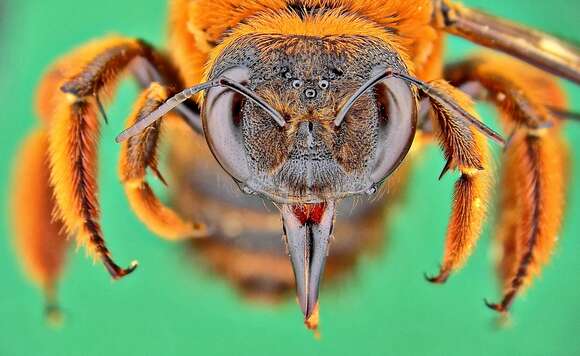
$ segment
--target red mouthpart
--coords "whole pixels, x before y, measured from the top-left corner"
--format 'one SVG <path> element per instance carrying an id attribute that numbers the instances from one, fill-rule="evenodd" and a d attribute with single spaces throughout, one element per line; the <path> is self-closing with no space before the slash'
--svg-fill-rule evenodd
<path id="1" fill-rule="evenodd" d="M 326 201 L 321 203 L 311 204 L 300 204 L 292 205 L 292 212 L 300 222 L 303 226 L 307 223 L 315 224 L 319 224 L 324 213 L 327 207 Z"/>

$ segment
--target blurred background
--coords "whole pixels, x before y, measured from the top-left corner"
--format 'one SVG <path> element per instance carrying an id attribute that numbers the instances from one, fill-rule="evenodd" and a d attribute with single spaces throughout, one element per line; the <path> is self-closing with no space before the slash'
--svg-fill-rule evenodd
<path id="1" fill-rule="evenodd" d="M 373 354 L 398 355 L 580 355 L 580 260 L 578 256 L 580 221 L 580 149 L 575 145 L 567 215 L 557 252 L 539 280 L 514 305 L 511 326 L 499 331 L 495 326 L 496 315 L 484 306 L 483 297 L 496 301 L 499 297 L 492 261 L 489 225 L 468 265 L 444 286 L 431 286 L 423 280 L 423 272 L 436 272 L 441 256 L 454 176 L 449 174 L 441 182 L 436 179 L 444 163 L 438 148 L 429 148 L 412 173 L 405 200 L 393 212 L 383 234 L 390 240 L 374 253 L 363 256 L 350 277 L 323 290 L 321 297 L 321 340 L 317 341 L 303 326 L 299 308 L 292 298 L 277 306 L 267 307 L 242 300 L 227 282 L 212 275 L 197 256 L 192 256 L 182 244 L 165 243 L 146 230 L 130 211 L 117 177 L 118 146 L 113 142 L 137 92 L 134 84 L 125 82 L 120 88 L 118 97 L 108 111 L 111 124 L 103 127 L 100 169 L 101 196 L 105 236 L 117 260 L 124 263 L 137 258 L 141 265 L 133 276 L 113 283 L 100 265 L 93 265 L 83 252 L 71 253 L 69 264 L 59 290 L 66 321 L 60 329 L 51 329 L 44 323 L 41 294 L 26 279 L 15 256 L 7 217 L 10 170 L 19 142 L 37 124 L 32 104 L 35 88 L 44 70 L 54 59 L 90 39 L 113 33 L 141 37 L 163 47 L 168 6 L 164 0 L 34 1 L 0 0 L 0 101 L 4 104 L 0 146 L 0 273 L 0 356 L 41 355 L 170 355 L 176 354 L 331 355 Z M 465 0 L 468 5 L 580 42 L 577 29 L 580 3 L 567 0 L 535 1 Z M 451 39 L 448 45 L 447 58 L 456 60 L 475 48 L 459 39 Z M 580 89 L 565 82 L 574 111 L 580 111 Z M 580 123 L 568 123 L 566 135 L 572 144 L 580 142 Z M 483 118 L 491 123 L 496 113 L 481 105 Z"/>

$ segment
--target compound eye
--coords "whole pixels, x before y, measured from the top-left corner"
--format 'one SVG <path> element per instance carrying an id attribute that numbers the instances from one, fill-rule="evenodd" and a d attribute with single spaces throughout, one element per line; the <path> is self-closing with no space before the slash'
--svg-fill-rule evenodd
<path id="1" fill-rule="evenodd" d="M 414 95 L 411 89 L 407 83 L 401 79 L 394 77 L 389 77 L 379 82 L 375 87 L 375 91 L 379 106 L 379 127 L 376 156 L 373 165 L 370 178 L 375 183 L 380 183 L 395 171 L 401 163 L 407 154 L 412 144 L 416 129 L 417 113 L 417 103 Z"/>
<path id="2" fill-rule="evenodd" d="M 210 148 L 213 154 L 224 170 L 238 182 L 246 182 L 250 176 L 241 130 L 241 110 L 243 102 L 243 95 L 225 87 L 213 87 L 207 91 L 202 110 L 202 118 L 204 134 Z M 249 69 L 241 67 L 234 67 L 223 72 L 222 75 L 245 86 L 249 80 Z"/>

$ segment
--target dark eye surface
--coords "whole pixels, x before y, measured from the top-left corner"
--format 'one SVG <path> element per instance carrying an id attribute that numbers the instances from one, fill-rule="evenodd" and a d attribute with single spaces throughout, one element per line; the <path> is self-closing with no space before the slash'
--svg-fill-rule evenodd
<path id="1" fill-rule="evenodd" d="M 415 134 L 417 115 L 417 104 L 416 99 L 409 85 L 403 80 L 397 77 L 389 76 L 377 82 L 375 78 L 385 73 L 386 68 L 374 68 L 370 80 L 358 89 L 345 105 L 335 120 L 335 126 L 340 126 L 346 114 L 352 111 L 352 109 L 364 94 L 374 90 L 375 102 L 378 107 L 378 128 L 376 140 L 376 150 L 370 164 L 371 170 L 369 178 L 375 185 L 380 183 L 396 170 L 410 149 Z"/>
<path id="2" fill-rule="evenodd" d="M 390 77 L 377 84 L 375 91 L 380 108 L 379 113 L 380 117 L 378 142 L 375 160 L 375 165 L 371 174 L 372 182 L 379 183 L 392 174 L 406 156 L 414 138 L 416 128 L 417 112 L 417 104 L 413 93 L 407 83 L 398 78 Z"/>
<path id="3" fill-rule="evenodd" d="M 247 180 L 250 174 L 248 168 L 240 130 L 240 114 L 242 103 L 242 97 L 237 93 L 224 87 L 215 87 L 208 91 L 205 99 L 202 118 L 203 122 L 204 133 L 209 146 L 212 152 L 224 170 L 234 178 L 237 182 L 243 182 Z M 235 67 L 224 72 L 223 75 L 239 82 L 244 82 L 248 81 L 249 74 L 247 68 Z"/>

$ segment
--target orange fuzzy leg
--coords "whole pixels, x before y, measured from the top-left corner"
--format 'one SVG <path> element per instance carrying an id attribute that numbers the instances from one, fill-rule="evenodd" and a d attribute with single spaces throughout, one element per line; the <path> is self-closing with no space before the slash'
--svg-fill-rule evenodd
<path id="1" fill-rule="evenodd" d="M 519 196 L 523 193 L 520 188 L 519 179 L 520 167 L 518 167 L 519 156 L 515 154 L 513 149 L 508 149 L 504 154 L 502 160 L 502 173 L 500 181 L 500 188 L 499 213 L 496 230 L 495 237 L 501 248 L 499 252 L 500 257 L 498 260 L 497 271 L 502 282 L 504 291 L 510 287 L 511 279 L 516 273 L 518 258 L 521 254 L 521 245 L 516 237 L 521 215 L 521 207 L 519 203 Z M 512 138 L 510 145 L 516 144 L 515 140 L 520 140 L 520 136 Z"/>
<path id="2" fill-rule="evenodd" d="M 13 178 L 11 206 L 12 221 L 15 232 L 15 244 L 25 269 L 30 278 L 43 290 L 46 298 L 46 309 L 47 317 L 55 321 L 59 315 L 56 299 L 56 285 L 65 263 L 68 242 L 62 228 L 62 223 L 52 216 L 55 204 L 52 189 L 49 184 L 48 150 L 48 141 L 47 134 L 43 131 L 39 131 L 30 135 L 24 143 L 18 156 Z"/>
<path id="3" fill-rule="evenodd" d="M 487 303 L 492 309 L 506 313 L 516 297 L 540 272 L 542 267 L 548 262 L 556 243 L 562 220 L 567 182 L 567 148 L 560 134 L 561 122 L 553 118 L 547 105 L 559 108 L 566 108 L 564 96 L 557 84 L 551 77 L 531 67 L 510 59 L 488 55 L 482 55 L 451 67 L 448 74 L 456 82 L 477 81 L 486 89 L 488 99 L 500 109 L 505 129 L 513 134 L 504 156 L 505 170 L 502 179 L 502 203 L 496 237 L 501 245 L 501 256 L 498 267 L 503 286 L 503 298 L 499 304 Z"/>
<path id="4" fill-rule="evenodd" d="M 96 180 L 97 164 L 97 141 L 100 125 L 94 102 L 90 100 L 80 100 L 73 96 L 68 96 L 70 102 L 64 101 L 57 107 L 49 135 L 50 146 L 49 148 L 51 180 L 58 206 L 57 210 L 59 218 L 64 222 L 68 234 L 75 235 L 78 243 L 84 245 L 92 256 L 99 257 L 113 278 L 119 278 L 131 272 L 136 266 L 135 262 L 127 269 L 120 268 L 111 258 L 105 243 L 99 222 L 100 216 L 99 206 L 97 198 L 97 184 Z"/>
<path id="5" fill-rule="evenodd" d="M 484 219 L 486 215 L 490 181 L 489 153 L 485 138 L 477 131 L 458 118 L 453 111 L 432 99 L 432 105 L 435 113 L 434 126 L 439 138 L 447 162 L 441 174 L 442 177 L 449 169 L 458 169 L 461 175 L 455 186 L 452 211 L 447 232 L 444 257 L 439 274 L 434 277 L 426 277 L 431 283 L 444 283 L 453 271 L 461 267 L 471 253 L 480 235 Z M 429 83 L 438 90 L 474 116 L 471 102 L 464 94 L 443 81 Z"/>
<path id="6" fill-rule="evenodd" d="M 498 239 L 502 244 L 502 257 L 500 263 L 500 275 L 503 281 L 504 296 L 499 304 L 487 304 L 492 308 L 501 312 L 506 312 L 514 301 L 516 295 L 531 283 L 533 277 L 539 274 L 543 265 L 547 263 L 555 246 L 561 223 L 566 179 L 562 173 L 565 169 L 565 157 L 559 137 L 550 137 L 549 132 L 544 132 L 539 136 L 521 131 L 514 135 L 511 146 L 506 153 L 506 163 L 511 163 L 515 173 L 508 179 L 517 181 L 518 185 L 512 187 L 515 197 L 511 211 L 502 212 L 498 234 Z"/>
<path id="7" fill-rule="evenodd" d="M 125 187 L 125 191 L 133 210 L 144 224 L 157 235 L 170 240 L 175 240 L 205 235 L 206 231 L 204 226 L 183 221 L 175 212 L 161 203 L 146 180 L 146 172 L 148 168 L 160 179 L 165 183 L 157 168 L 157 148 L 161 125 L 161 121 L 158 122 L 149 127 L 142 133 L 129 139 L 122 144 L 119 168 L 121 180 Z M 162 104 L 169 97 L 166 89 L 157 83 L 153 83 L 141 95 L 135 105 L 135 109 L 127 121 L 126 127 L 132 126 L 141 118 L 146 116 Z"/>
<path id="8" fill-rule="evenodd" d="M 49 152 L 51 180 L 56 200 L 58 216 L 64 223 L 67 233 L 76 235 L 78 243 L 84 245 L 92 256 L 99 257 L 113 278 L 119 278 L 132 272 L 136 267 L 135 261 L 129 268 L 121 268 L 112 259 L 105 243 L 100 225 L 100 211 L 97 196 L 97 145 L 100 123 L 97 112 L 101 105 L 99 95 L 113 88 L 122 73 L 136 57 L 143 57 L 149 59 L 151 63 L 157 63 L 159 59 L 149 46 L 138 40 L 112 37 L 103 40 L 92 42 L 60 60 L 41 84 L 38 101 L 39 112 L 49 127 Z"/>
<path id="9" fill-rule="evenodd" d="M 55 106 L 63 100 L 63 91 L 74 94 L 79 97 L 95 96 L 99 94 L 107 94 L 114 86 L 123 72 L 135 57 L 141 56 L 156 64 L 162 61 L 149 46 L 139 40 L 112 36 L 106 38 L 90 42 L 57 60 L 44 76 L 38 87 L 36 104 L 37 110 L 44 123 L 50 124 L 53 116 Z"/>

